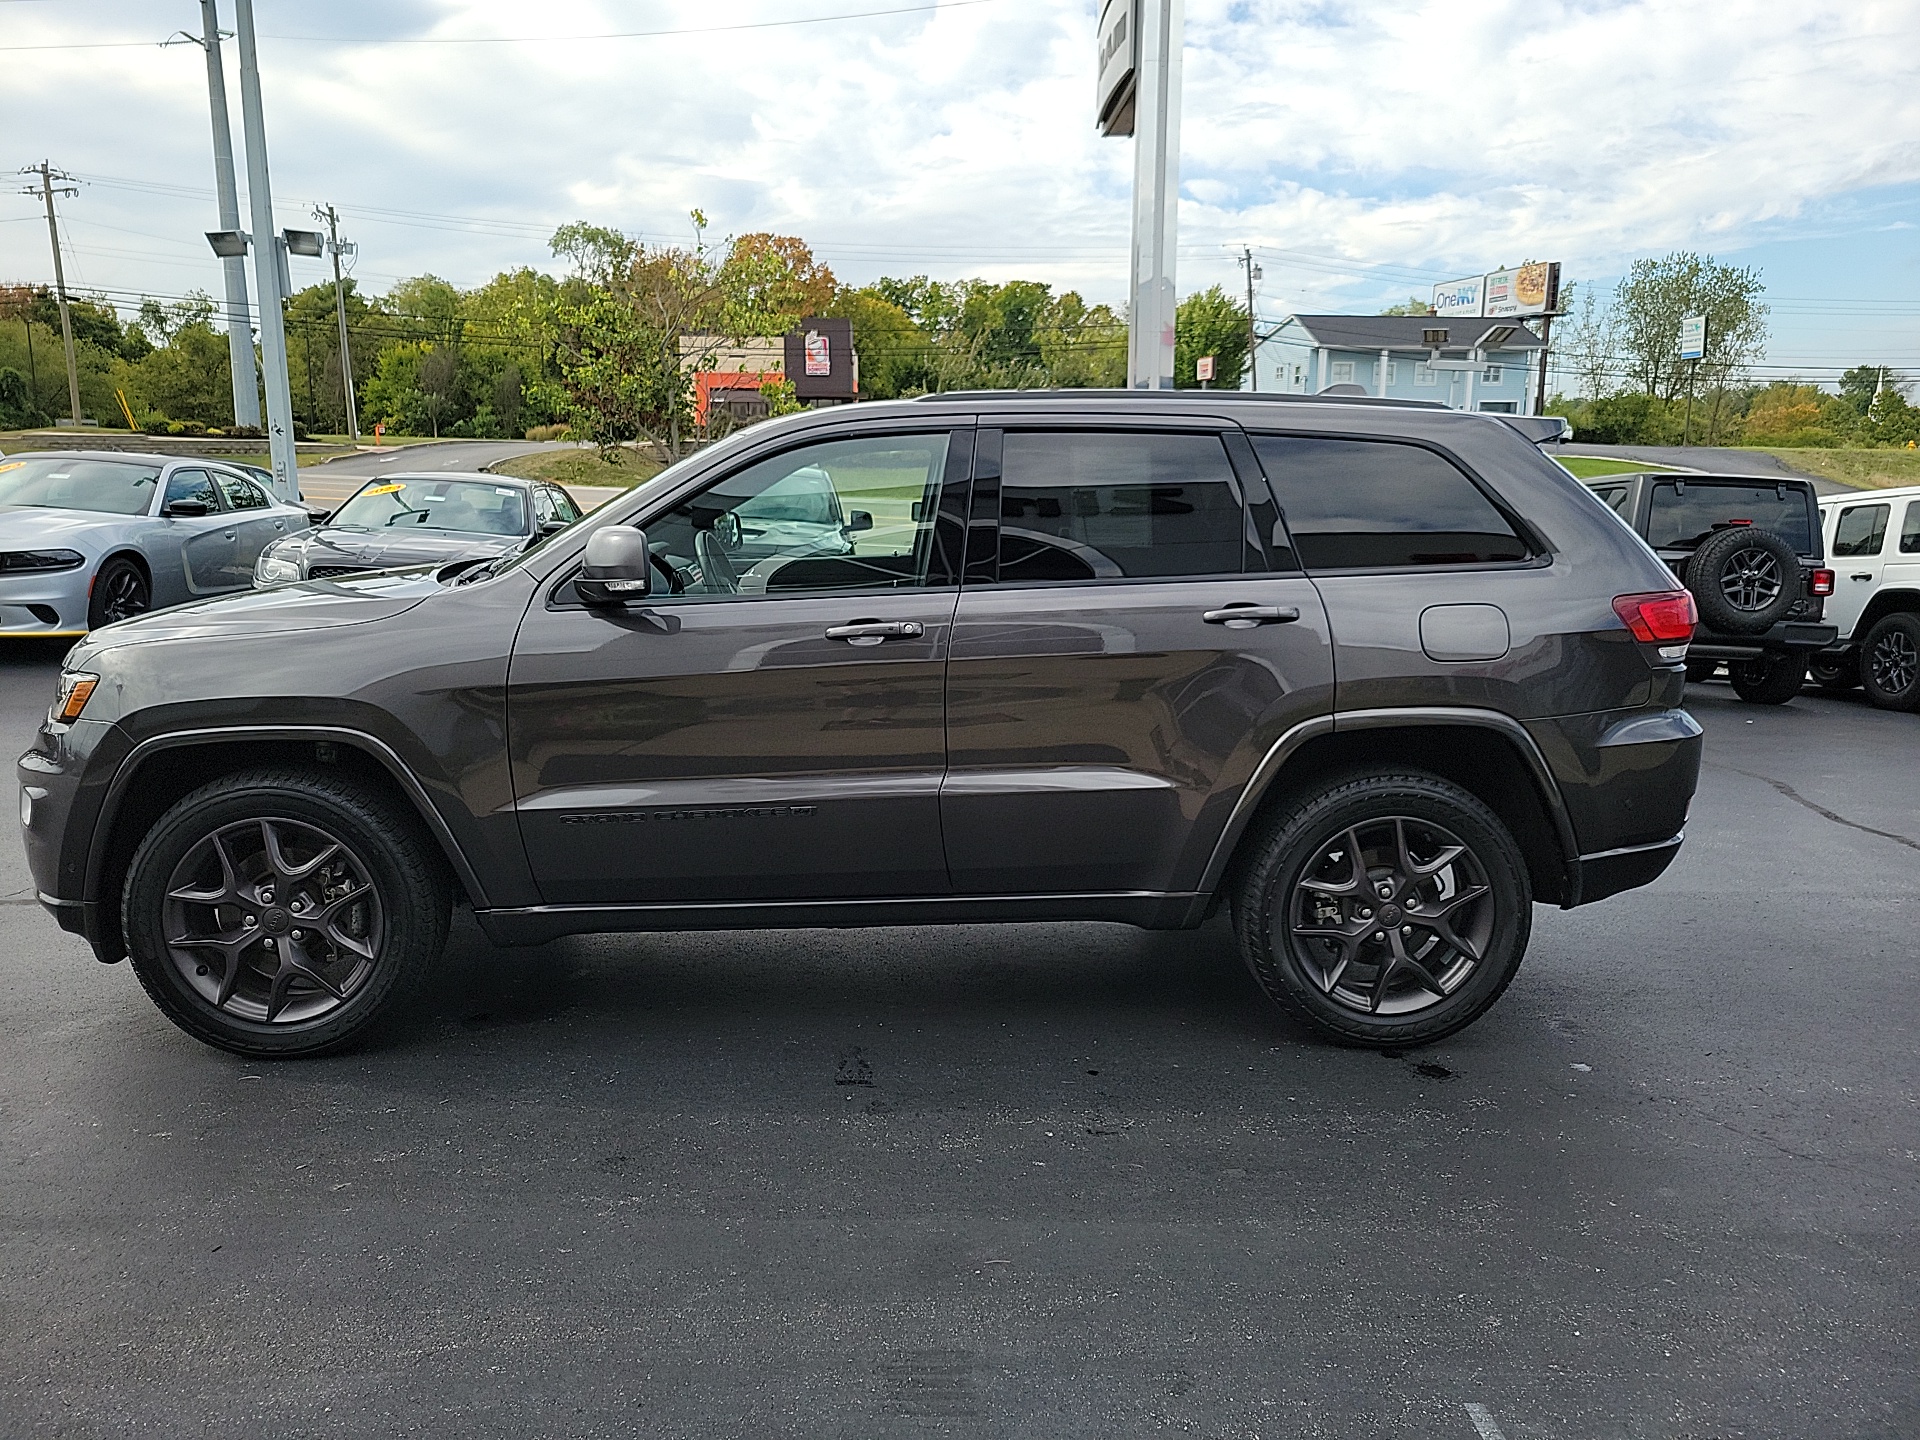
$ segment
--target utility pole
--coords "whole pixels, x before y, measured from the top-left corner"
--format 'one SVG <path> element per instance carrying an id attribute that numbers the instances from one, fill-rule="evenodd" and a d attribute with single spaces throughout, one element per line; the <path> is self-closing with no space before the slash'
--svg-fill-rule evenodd
<path id="1" fill-rule="evenodd" d="M 259 293 L 260 330 L 268 436 L 276 491 L 283 500 L 298 501 L 299 487 L 283 309 L 281 242 L 274 226 L 252 0 L 235 0 L 245 143 L 253 237 L 256 285 Z"/>
<path id="2" fill-rule="evenodd" d="M 197 41 L 206 55 L 218 209 L 222 231 L 239 232 L 241 227 L 221 46 L 216 0 L 200 0 L 203 18 L 203 36 Z M 226 300 L 235 424 L 259 429 L 262 423 L 250 317 L 244 254 L 234 254 L 222 258 Z"/>
<path id="3" fill-rule="evenodd" d="M 1249 390 L 1258 392 L 1257 369 L 1257 348 L 1259 341 L 1255 308 L 1255 282 L 1262 277 L 1262 270 L 1254 261 L 1250 247 L 1243 246 L 1242 262 L 1247 274 L 1248 352 Z"/>
<path id="4" fill-rule="evenodd" d="M 316 207 L 313 212 L 315 218 L 326 222 L 328 229 L 328 247 L 332 257 L 339 337 L 339 362 L 349 438 L 354 445 L 359 443 L 356 402 L 350 351 L 341 262 L 342 253 L 353 254 L 357 248 L 350 241 L 343 245 L 337 234 L 337 215 L 333 205 Z"/>
<path id="5" fill-rule="evenodd" d="M 78 426 L 82 420 L 75 351 L 54 200 L 55 195 L 76 196 L 78 189 L 69 183 L 55 189 L 54 181 L 70 182 L 74 177 L 52 169 L 45 159 L 40 166 L 23 169 L 20 173 L 39 175 L 40 185 L 23 190 L 23 194 L 39 194 L 44 200 L 52 253 L 69 388 L 71 424 Z"/>

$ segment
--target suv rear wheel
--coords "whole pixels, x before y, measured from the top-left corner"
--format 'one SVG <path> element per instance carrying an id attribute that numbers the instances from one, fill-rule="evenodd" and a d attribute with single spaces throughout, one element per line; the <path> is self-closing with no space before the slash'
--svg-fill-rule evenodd
<path id="1" fill-rule="evenodd" d="M 1870 629 L 1860 646 L 1859 666 L 1862 685 L 1870 702 L 1884 709 L 1903 711 L 1920 708 L 1920 616 L 1904 612 L 1886 615 Z"/>
<path id="2" fill-rule="evenodd" d="M 1857 688 L 1861 682 L 1857 656 L 1852 654 L 1834 656 L 1821 654 L 1809 663 L 1808 674 L 1811 680 L 1825 690 L 1841 693 Z"/>
<path id="3" fill-rule="evenodd" d="M 1244 958 L 1265 991 L 1286 1013 L 1339 1042 L 1380 1047 L 1427 1043 L 1463 1029 L 1495 1002 L 1516 971 L 1530 934 L 1530 884 L 1524 858 L 1509 832 L 1486 805 L 1459 787 L 1428 773 L 1361 773 L 1334 781 L 1294 801 L 1258 834 L 1234 897 L 1234 916 Z"/>
<path id="4" fill-rule="evenodd" d="M 123 922 L 134 970 L 155 1002 L 178 1026 L 210 1045 L 251 1057 L 297 1057 L 322 1053 L 346 1045 L 426 973 L 446 941 L 451 899 L 441 860 L 409 813 L 334 776 L 267 769 L 220 779 L 188 795 L 164 814 L 133 856 L 123 890 Z"/>
<path id="5" fill-rule="evenodd" d="M 1732 661 L 1729 665 L 1729 674 L 1732 685 L 1739 698 L 1750 703 L 1776 705 L 1786 703 L 1799 693 L 1806 676 L 1806 661 L 1801 653 L 1777 651 L 1764 654 L 1756 659 Z"/>

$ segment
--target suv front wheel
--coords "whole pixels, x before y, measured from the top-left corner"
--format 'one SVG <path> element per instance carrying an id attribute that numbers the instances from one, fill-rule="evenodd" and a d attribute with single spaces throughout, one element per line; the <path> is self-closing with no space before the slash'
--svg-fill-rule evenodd
<path id="1" fill-rule="evenodd" d="M 338 776 L 266 769 L 220 779 L 183 797 L 151 830 L 132 858 L 123 890 L 123 922 L 133 969 L 162 1012 L 197 1039 L 234 1053 L 265 1058 L 311 1056 L 344 1046 L 425 974 L 445 943 L 451 903 L 443 863 L 410 814 Z"/>
<path id="2" fill-rule="evenodd" d="M 1429 773 L 1352 774 L 1294 800 L 1258 834 L 1234 897 L 1234 916 L 1243 956 L 1266 993 L 1287 1013 L 1335 1040 L 1361 1046 L 1392 1047 L 1436 1041 L 1468 1025 L 1496 1001 L 1515 973 L 1530 934 L 1531 890 L 1524 858 L 1510 833 L 1490 809 L 1466 790 Z"/>

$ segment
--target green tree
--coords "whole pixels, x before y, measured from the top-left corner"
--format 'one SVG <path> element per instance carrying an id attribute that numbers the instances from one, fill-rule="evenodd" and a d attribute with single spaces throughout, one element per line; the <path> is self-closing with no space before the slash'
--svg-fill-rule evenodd
<path id="1" fill-rule="evenodd" d="M 1068 291 L 1051 301 L 1036 335 L 1041 358 L 1051 384 L 1063 388 L 1122 388 L 1126 385 L 1127 357 L 1127 335 L 1125 322 L 1104 304 L 1089 306 L 1077 292 Z"/>
<path id="2" fill-rule="evenodd" d="M 1617 288 L 1614 301 L 1621 355 L 1637 389 L 1669 403 L 1691 388 L 1717 396 L 1706 417 L 1706 443 L 1717 443 L 1724 415 L 1719 396 L 1765 352 L 1768 308 L 1760 299 L 1765 285 L 1757 269 L 1722 265 L 1711 257 L 1676 251 L 1662 258 L 1637 260 Z M 1695 315 L 1706 315 L 1706 354 L 1698 363 L 1679 359 L 1678 346 L 1682 319 Z"/>
<path id="3" fill-rule="evenodd" d="M 1861 417 L 1866 416 L 1877 393 L 1881 390 L 1887 371 L 1885 367 L 1874 365 L 1856 365 L 1846 370 L 1840 378 L 1838 386 L 1840 393 Z"/>
<path id="4" fill-rule="evenodd" d="M 1239 389 L 1246 369 L 1249 343 L 1248 315 L 1244 305 L 1229 297 L 1218 284 L 1189 296 L 1177 306 L 1174 375 L 1176 388 L 1197 387 L 1196 361 L 1203 356 L 1212 355 L 1217 363 L 1211 388 Z"/>
<path id="5" fill-rule="evenodd" d="M 832 271 L 814 258 L 809 247 L 797 237 L 755 232 L 734 240 L 714 279 L 721 293 L 720 331 L 731 339 L 785 335 L 805 317 L 825 314 L 838 290 Z"/>
<path id="6" fill-rule="evenodd" d="M 858 363 L 860 392 L 866 398 L 889 399 L 929 390 L 932 340 L 897 303 L 886 298 L 877 286 L 855 289 L 841 288 L 822 313 L 850 320 Z"/>
<path id="7" fill-rule="evenodd" d="M 125 390 L 133 409 L 164 418 L 200 426 L 223 427 L 233 423 L 230 350 L 227 337 L 199 320 L 175 328 L 165 343 L 131 363 L 122 361 L 113 382 Z M 108 403 L 119 412 L 109 386 Z"/>
<path id="8" fill-rule="evenodd" d="M 1426 316 L 1432 313 L 1431 303 L 1416 296 L 1411 296 L 1404 302 L 1388 306 L 1377 312 L 1383 316 Z"/>

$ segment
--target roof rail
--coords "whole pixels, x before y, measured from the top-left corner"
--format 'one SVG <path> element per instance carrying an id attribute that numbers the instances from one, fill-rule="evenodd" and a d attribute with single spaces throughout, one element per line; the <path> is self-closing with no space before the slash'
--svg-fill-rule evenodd
<path id="1" fill-rule="evenodd" d="M 912 398 L 917 401 L 928 401 L 1047 398 L 1067 396 L 1077 398 L 1123 398 L 1200 403 L 1232 402 L 1329 404 L 1443 410 L 1451 408 L 1441 402 L 1387 397 L 1192 389 L 1164 390 L 1056 387 L 1028 389 L 990 389 L 929 392 Z"/>

